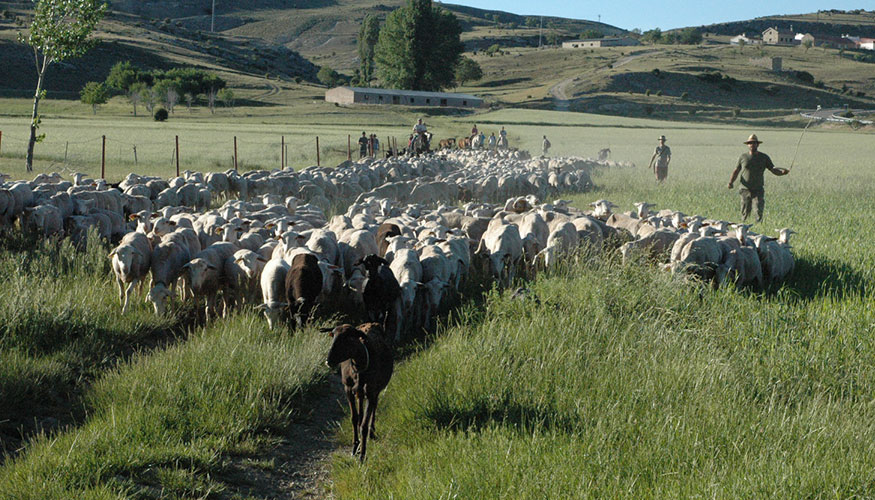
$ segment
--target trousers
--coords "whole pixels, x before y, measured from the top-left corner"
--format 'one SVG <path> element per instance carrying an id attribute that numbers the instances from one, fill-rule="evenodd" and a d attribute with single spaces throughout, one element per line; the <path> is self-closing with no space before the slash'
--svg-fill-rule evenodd
<path id="1" fill-rule="evenodd" d="M 742 204 L 741 211 L 742 217 L 745 222 L 751 213 L 752 206 L 755 201 L 756 205 L 756 222 L 761 222 L 763 217 L 764 205 L 764 190 L 749 190 L 743 188 L 739 190 L 742 200 Z"/>

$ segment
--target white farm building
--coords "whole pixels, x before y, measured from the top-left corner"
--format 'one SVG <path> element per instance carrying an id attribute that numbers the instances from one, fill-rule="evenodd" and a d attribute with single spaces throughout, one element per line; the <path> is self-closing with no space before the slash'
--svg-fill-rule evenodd
<path id="1" fill-rule="evenodd" d="M 483 99 L 467 94 L 434 92 L 352 87 L 343 86 L 328 90 L 325 95 L 325 101 L 341 104 L 387 104 L 413 106 L 458 107 L 473 108 L 480 107 L 483 103 Z"/>

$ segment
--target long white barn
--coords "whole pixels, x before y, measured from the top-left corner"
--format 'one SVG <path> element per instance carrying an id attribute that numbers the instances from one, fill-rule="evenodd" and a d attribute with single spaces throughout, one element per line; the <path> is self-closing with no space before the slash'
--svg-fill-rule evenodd
<path id="1" fill-rule="evenodd" d="M 483 103 L 483 99 L 467 94 L 400 90 L 388 89 L 352 87 L 343 86 L 327 90 L 325 96 L 325 101 L 341 104 L 364 104 L 387 105 L 422 106 L 479 108 Z"/>

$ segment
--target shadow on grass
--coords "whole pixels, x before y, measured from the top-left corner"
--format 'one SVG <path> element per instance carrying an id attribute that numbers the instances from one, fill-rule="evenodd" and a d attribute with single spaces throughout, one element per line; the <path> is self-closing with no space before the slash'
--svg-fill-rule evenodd
<path id="1" fill-rule="evenodd" d="M 851 266 L 846 263 L 821 256 L 816 256 L 811 258 L 797 258 L 794 271 L 784 286 L 792 290 L 793 294 L 804 300 L 810 300 L 825 297 L 832 297 L 841 298 L 858 295 L 865 297 L 869 296 L 870 292 L 866 278 Z"/>
<path id="2" fill-rule="evenodd" d="M 566 418 L 556 417 L 559 413 L 554 408 L 547 406 L 525 405 L 515 401 L 508 395 L 504 395 L 502 399 L 494 400 L 477 399 L 469 408 L 461 409 L 457 406 L 440 401 L 424 411 L 424 416 L 430 420 L 437 428 L 455 431 L 477 431 L 495 424 L 529 431 L 549 429 L 571 432 L 575 429 L 576 423 Z"/>

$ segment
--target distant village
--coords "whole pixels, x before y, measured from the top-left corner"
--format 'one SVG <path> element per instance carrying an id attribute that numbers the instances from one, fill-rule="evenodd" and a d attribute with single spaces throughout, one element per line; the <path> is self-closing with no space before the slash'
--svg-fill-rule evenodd
<path id="1" fill-rule="evenodd" d="M 875 38 L 869 38 L 846 35 L 840 37 L 816 33 L 798 33 L 793 31 L 792 24 L 789 29 L 781 29 L 777 26 L 768 28 L 759 35 L 750 35 L 745 32 L 730 39 L 730 44 L 735 45 L 804 45 L 840 49 L 875 50 Z"/>

